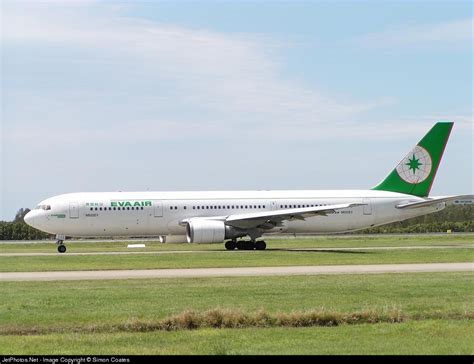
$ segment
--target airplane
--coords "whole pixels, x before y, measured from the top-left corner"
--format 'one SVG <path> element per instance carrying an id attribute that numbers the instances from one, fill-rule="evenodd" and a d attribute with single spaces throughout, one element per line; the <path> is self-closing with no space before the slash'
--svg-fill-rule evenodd
<path id="1" fill-rule="evenodd" d="M 324 234 L 350 232 L 395 222 L 439 211 L 445 208 L 447 203 L 459 199 L 473 199 L 473 195 L 428 197 L 454 122 L 438 122 L 400 162 L 382 182 L 369 190 L 316 190 L 238 191 L 136 192 L 87 192 L 63 194 L 49 198 L 41 202 L 24 217 L 25 222 L 32 227 L 55 235 L 59 253 L 66 253 L 65 237 L 104 237 L 159 236 L 161 242 L 224 243 L 227 250 L 265 250 L 266 242 L 258 239 L 269 233 L 305 233 Z"/>

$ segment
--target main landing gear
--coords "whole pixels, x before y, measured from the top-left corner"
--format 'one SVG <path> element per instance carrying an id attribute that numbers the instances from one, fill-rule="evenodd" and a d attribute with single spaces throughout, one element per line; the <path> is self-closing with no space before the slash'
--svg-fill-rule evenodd
<path id="1" fill-rule="evenodd" d="M 266 248 L 266 243 L 263 241 L 242 241 L 230 240 L 226 242 L 225 243 L 225 248 L 228 250 L 233 250 L 237 248 L 239 250 L 265 250 Z"/>

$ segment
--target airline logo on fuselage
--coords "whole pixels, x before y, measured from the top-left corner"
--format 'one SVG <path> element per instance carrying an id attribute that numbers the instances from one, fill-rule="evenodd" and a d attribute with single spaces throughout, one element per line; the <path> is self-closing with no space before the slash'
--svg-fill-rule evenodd
<path id="1" fill-rule="evenodd" d="M 111 201 L 111 207 L 143 207 L 152 206 L 152 202 L 150 201 Z"/>

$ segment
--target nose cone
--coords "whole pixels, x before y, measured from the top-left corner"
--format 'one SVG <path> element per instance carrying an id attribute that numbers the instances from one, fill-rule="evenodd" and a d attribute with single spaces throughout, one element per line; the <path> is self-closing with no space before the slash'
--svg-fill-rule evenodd
<path id="1" fill-rule="evenodd" d="M 34 223 L 35 219 L 35 215 L 33 211 L 31 211 L 27 213 L 24 218 L 25 223 L 32 227 L 35 227 Z"/>

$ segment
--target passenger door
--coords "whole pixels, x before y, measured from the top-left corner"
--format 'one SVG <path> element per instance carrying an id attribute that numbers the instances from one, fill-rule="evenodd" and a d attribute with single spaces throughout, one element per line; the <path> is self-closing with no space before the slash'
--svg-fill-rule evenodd
<path id="1" fill-rule="evenodd" d="M 76 202 L 71 202 L 69 208 L 69 217 L 72 218 L 79 218 L 79 210 L 78 203 Z"/>
<path id="2" fill-rule="evenodd" d="M 154 217 L 163 217 L 163 205 L 161 201 L 153 201 Z"/>

